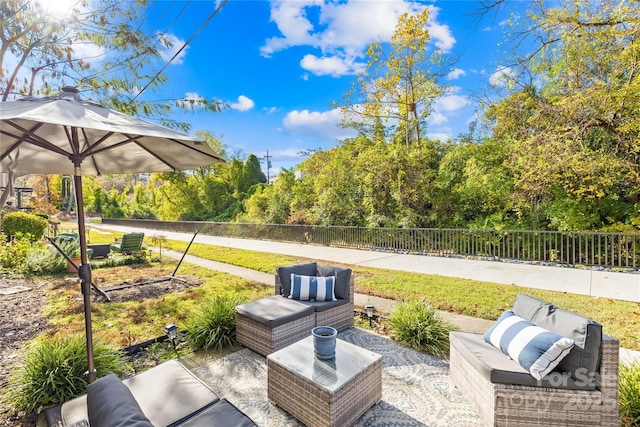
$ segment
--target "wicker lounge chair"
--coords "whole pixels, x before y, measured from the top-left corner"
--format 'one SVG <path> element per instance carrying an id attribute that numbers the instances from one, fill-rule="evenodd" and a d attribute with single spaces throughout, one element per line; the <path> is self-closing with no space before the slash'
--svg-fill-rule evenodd
<path id="1" fill-rule="evenodd" d="M 236 338 L 239 343 L 265 356 L 310 335 L 312 327 L 320 325 L 331 326 L 341 331 L 354 325 L 354 282 L 351 270 L 314 263 L 300 265 L 278 268 L 275 275 L 275 295 L 237 306 L 236 311 Z M 301 301 L 288 298 L 291 283 L 284 278 L 289 277 L 291 273 L 313 276 L 337 276 L 335 292 L 337 301 Z"/>
<path id="2" fill-rule="evenodd" d="M 552 332 L 575 340 L 575 346 L 554 371 L 539 380 L 534 378 L 516 362 L 484 340 L 482 335 L 463 332 L 451 332 L 450 337 L 450 376 L 453 383 L 468 401 L 472 403 L 489 426 L 611 426 L 618 426 L 618 381 L 619 341 L 602 334 L 600 324 L 525 295 L 518 295 L 512 311 L 518 316 Z"/>

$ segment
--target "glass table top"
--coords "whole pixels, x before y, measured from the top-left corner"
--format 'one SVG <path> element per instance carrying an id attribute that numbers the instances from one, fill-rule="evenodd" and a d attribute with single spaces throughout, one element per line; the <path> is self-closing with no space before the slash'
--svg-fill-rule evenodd
<path id="1" fill-rule="evenodd" d="M 381 358 L 378 354 L 339 339 L 336 340 L 336 355 L 334 359 L 326 360 L 321 360 L 315 357 L 313 346 L 313 337 L 310 336 L 302 340 L 269 355 L 267 359 L 295 373 L 301 377 L 310 380 L 318 386 L 332 393 L 339 389 L 351 379 Z"/>

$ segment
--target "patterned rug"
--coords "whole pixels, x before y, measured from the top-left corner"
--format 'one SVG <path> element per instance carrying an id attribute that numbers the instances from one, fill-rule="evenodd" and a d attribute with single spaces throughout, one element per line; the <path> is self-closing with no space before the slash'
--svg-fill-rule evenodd
<path id="1" fill-rule="evenodd" d="M 449 380 L 449 364 L 444 360 L 413 350 L 387 338 L 356 328 L 351 328 L 339 333 L 339 338 L 382 355 L 383 370 L 382 399 L 368 411 L 356 422 L 356 426 L 396 427 L 405 426 L 482 426 L 482 421 Z M 204 381 L 220 396 L 226 398 L 249 416 L 260 427 L 300 426 L 301 424 L 287 413 L 269 401 L 267 397 L 267 367 L 265 358 L 246 348 L 195 369 L 194 373 Z"/>

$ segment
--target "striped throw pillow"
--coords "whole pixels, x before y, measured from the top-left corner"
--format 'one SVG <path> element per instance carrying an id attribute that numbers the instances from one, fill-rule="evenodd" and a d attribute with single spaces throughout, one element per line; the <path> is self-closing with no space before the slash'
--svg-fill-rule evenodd
<path id="1" fill-rule="evenodd" d="M 496 322 L 484 335 L 484 340 L 499 349 L 523 367 L 535 378 L 540 380 L 555 368 L 574 346 L 574 341 L 544 329 L 516 315 L 512 310 L 504 312 Z"/>
<path id="2" fill-rule="evenodd" d="M 292 273 L 291 276 L 291 293 L 288 298 L 299 300 L 314 301 L 336 301 L 334 290 L 335 288 L 335 276 L 330 276 L 326 277 L 320 276 L 309 276 L 299 275 Z"/>

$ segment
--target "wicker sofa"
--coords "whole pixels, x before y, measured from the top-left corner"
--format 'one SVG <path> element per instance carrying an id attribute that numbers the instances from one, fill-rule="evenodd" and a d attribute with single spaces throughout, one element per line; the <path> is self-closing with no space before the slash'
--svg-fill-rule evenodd
<path id="1" fill-rule="evenodd" d="M 450 332 L 450 376 L 453 383 L 468 401 L 472 403 L 488 426 L 618 426 L 618 379 L 619 341 L 602 333 L 602 327 L 598 323 L 529 296 L 520 294 L 516 298 L 511 312 L 553 333 L 575 340 L 575 346 L 553 371 L 538 381 L 527 370 L 484 339 L 482 335 L 463 332 Z"/>
<path id="2" fill-rule="evenodd" d="M 350 269 L 314 263 L 280 267 L 275 271 L 275 295 L 236 306 L 236 338 L 238 342 L 264 356 L 285 347 L 310 335 L 312 328 L 319 325 L 335 327 L 338 331 L 354 326 L 354 280 Z M 309 276 L 336 277 L 335 288 L 336 301 L 310 301 L 296 300 L 289 298 L 291 291 L 291 274 Z"/>
<path id="3" fill-rule="evenodd" d="M 137 427 L 166 426 L 197 427 L 248 427 L 256 425 L 250 418 L 225 399 L 220 399 L 206 384 L 201 381 L 177 360 L 170 360 L 128 379 L 122 381 L 113 374 L 103 377 L 89 385 L 86 394 L 46 410 L 43 417 L 49 427 L 71 426 L 76 427 L 124 426 Z"/>

